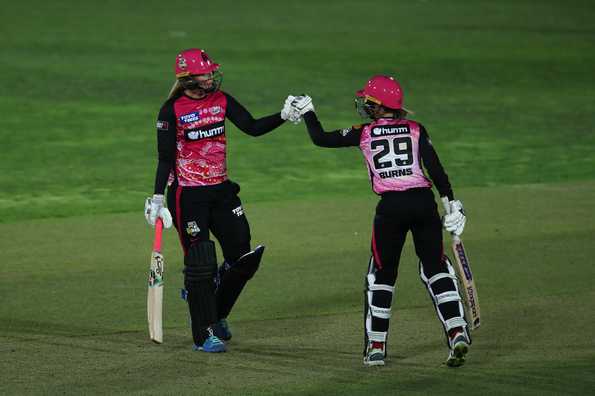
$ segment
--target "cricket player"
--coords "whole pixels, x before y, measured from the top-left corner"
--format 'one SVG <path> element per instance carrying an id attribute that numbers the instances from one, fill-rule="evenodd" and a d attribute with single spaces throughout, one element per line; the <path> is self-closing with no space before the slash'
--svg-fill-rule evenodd
<path id="1" fill-rule="evenodd" d="M 403 106 L 403 94 L 400 84 L 393 77 L 378 75 L 371 78 L 362 90 L 356 92 L 357 111 L 364 117 L 372 120 L 368 123 L 330 132 L 325 132 L 315 113 L 311 98 L 305 95 L 297 97 L 292 104 L 292 109 L 304 118 L 310 137 L 315 145 L 328 148 L 359 147 L 364 156 L 373 190 L 380 198 L 377 206 L 372 229 L 371 252 L 365 284 L 365 315 L 364 364 L 368 366 L 383 365 L 387 352 L 387 338 L 400 256 L 407 232 L 412 232 L 416 253 L 420 261 L 420 276 L 431 297 L 445 332 L 449 352 L 446 364 L 453 367 L 462 365 L 471 343 L 454 269 L 443 251 L 442 225 L 431 188 L 433 181 L 441 197 L 448 197 L 450 212 L 444 219 L 444 227 L 458 236 L 463 232 L 466 219 L 461 201 L 455 200 L 449 180 L 433 147 L 426 129 L 419 123 L 406 118 L 408 112 Z"/>
<path id="2" fill-rule="evenodd" d="M 184 281 L 191 322 L 194 349 L 206 352 L 223 352 L 226 348 L 224 341 L 232 338 L 226 319 L 245 285 L 257 271 L 265 246 L 258 246 L 252 251 L 250 229 L 239 195 L 240 186 L 228 178 L 226 163 L 226 118 L 247 135 L 261 136 L 280 126 L 289 116 L 291 96 L 287 99 L 282 112 L 256 119 L 233 97 L 220 89 L 222 78 L 219 64 L 213 62 L 204 50 L 194 48 L 181 51 L 175 58 L 175 83 L 168 98 L 162 106 L 157 119 L 157 137 L 158 159 L 153 196 L 146 199 L 145 216 L 150 225 L 154 225 L 157 217 L 161 217 L 166 227 L 174 225 L 178 232 L 184 255 Z M 224 257 L 223 264 L 218 268 L 214 243 L 210 238 L 211 231 L 219 243 Z M 163 196 L 167 185 L 167 208 Z"/>

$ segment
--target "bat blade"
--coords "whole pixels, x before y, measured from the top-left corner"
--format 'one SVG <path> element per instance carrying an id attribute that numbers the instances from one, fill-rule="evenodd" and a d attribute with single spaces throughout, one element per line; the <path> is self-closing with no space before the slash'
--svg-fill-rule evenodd
<path id="1" fill-rule="evenodd" d="M 462 296 L 464 304 L 465 316 L 471 331 L 476 329 L 481 325 L 480 315 L 479 302 L 475 283 L 469 260 L 462 241 L 458 235 L 452 234 L 452 251 L 455 258 L 455 269 L 457 273 L 460 284 L 463 290 Z M 445 196 L 440 198 L 446 214 L 450 213 L 449 197 Z"/>
<path id="2" fill-rule="evenodd" d="M 161 244 L 163 224 L 159 217 L 156 222 L 155 237 L 151 257 L 148 281 L 147 308 L 147 315 L 150 339 L 156 343 L 163 343 L 162 314 L 163 310 L 164 266 L 164 259 L 161 253 Z"/>
<path id="3" fill-rule="evenodd" d="M 470 262 L 462 241 L 457 237 L 453 235 L 452 251 L 455 258 L 456 267 L 463 290 L 464 307 L 468 323 L 471 330 L 477 329 L 481 324 L 479 303 L 477 290 L 471 269 Z"/>

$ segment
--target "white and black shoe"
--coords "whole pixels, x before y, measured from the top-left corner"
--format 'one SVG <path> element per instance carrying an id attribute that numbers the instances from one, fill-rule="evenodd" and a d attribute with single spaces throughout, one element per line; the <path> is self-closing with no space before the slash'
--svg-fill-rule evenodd
<path id="1" fill-rule="evenodd" d="M 385 343 L 383 342 L 370 341 L 366 349 L 366 353 L 364 357 L 363 362 L 365 366 L 382 366 L 386 363 L 384 362 L 385 356 Z"/>
<path id="2" fill-rule="evenodd" d="M 446 365 L 450 367 L 458 367 L 462 366 L 465 362 L 465 357 L 469 350 L 470 342 L 465 331 L 462 327 L 459 331 L 454 332 L 453 336 L 449 338 L 449 347 L 450 345 L 449 355 L 446 361 Z"/>

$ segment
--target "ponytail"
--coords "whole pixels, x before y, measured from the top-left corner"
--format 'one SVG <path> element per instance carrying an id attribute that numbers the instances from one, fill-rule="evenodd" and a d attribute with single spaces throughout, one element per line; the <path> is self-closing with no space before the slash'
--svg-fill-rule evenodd
<path id="1" fill-rule="evenodd" d="M 183 91 L 184 89 L 178 80 L 176 78 L 176 80 L 172 86 L 168 95 L 168 100 L 176 96 L 180 95 Z"/>

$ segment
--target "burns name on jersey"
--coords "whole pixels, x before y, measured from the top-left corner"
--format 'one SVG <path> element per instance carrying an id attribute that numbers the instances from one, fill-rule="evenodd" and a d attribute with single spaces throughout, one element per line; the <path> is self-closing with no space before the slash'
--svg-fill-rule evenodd
<path id="1" fill-rule="evenodd" d="M 382 171 L 377 174 L 383 179 L 397 177 L 404 176 L 408 176 L 413 174 L 413 172 L 411 168 L 406 168 L 408 169 L 401 169 L 386 171 Z"/>

